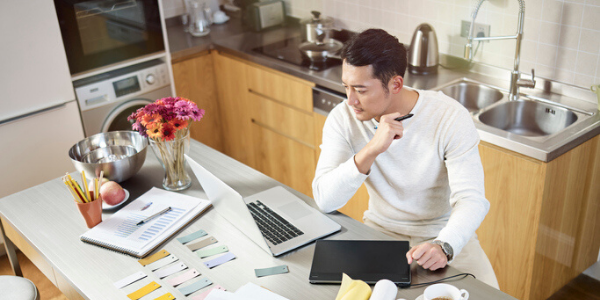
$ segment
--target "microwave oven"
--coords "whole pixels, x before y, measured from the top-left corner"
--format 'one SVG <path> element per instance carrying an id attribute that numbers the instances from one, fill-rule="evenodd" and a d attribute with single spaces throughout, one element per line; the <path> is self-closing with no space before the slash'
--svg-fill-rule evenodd
<path id="1" fill-rule="evenodd" d="M 124 61 L 164 51 L 165 49 L 159 10 L 158 0 L 54 0 L 56 10 L 70 71 L 72 75 L 78 74 Z"/>

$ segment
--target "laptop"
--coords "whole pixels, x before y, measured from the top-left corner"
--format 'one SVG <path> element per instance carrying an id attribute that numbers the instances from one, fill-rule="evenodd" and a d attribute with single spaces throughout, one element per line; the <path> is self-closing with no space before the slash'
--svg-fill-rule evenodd
<path id="1" fill-rule="evenodd" d="M 341 230 L 341 226 L 281 186 L 275 187 L 244 198 L 236 191 L 207 170 L 187 155 L 184 155 L 202 187 L 217 213 L 225 218 L 261 248 L 274 256 L 278 256 L 312 242 L 316 240 Z"/>

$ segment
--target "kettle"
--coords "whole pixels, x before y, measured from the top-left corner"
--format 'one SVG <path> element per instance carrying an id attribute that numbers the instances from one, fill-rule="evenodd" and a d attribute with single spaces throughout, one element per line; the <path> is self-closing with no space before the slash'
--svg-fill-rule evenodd
<path id="1" fill-rule="evenodd" d="M 435 31 L 432 26 L 424 22 L 417 27 L 413 35 L 408 55 L 408 68 L 410 73 L 415 74 L 428 74 L 437 73 L 439 61 L 438 45 Z"/>

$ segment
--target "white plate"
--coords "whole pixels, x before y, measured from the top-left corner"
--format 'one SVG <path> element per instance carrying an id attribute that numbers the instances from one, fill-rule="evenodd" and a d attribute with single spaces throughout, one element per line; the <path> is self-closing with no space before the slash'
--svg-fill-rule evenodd
<path id="1" fill-rule="evenodd" d="M 130 195 L 129 191 L 127 189 L 123 189 L 125 193 L 125 196 L 123 200 L 119 203 L 115 205 L 110 205 L 103 201 L 102 204 L 102 209 L 105 210 L 110 210 L 118 207 L 124 204 L 128 199 Z"/>
<path id="2" fill-rule="evenodd" d="M 213 23 L 218 24 L 222 24 L 227 22 L 230 18 L 229 16 L 226 16 L 225 19 L 221 20 L 218 22 L 217 20 L 213 20 Z"/>

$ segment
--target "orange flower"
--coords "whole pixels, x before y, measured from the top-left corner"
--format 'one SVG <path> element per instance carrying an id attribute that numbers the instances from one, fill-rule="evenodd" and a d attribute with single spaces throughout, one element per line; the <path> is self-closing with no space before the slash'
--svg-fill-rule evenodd
<path id="1" fill-rule="evenodd" d="M 175 131 L 174 127 L 170 124 L 168 123 L 164 123 L 162 126 L 162 137 L 163 137 L 165 141 L 170 141 L 174 139 L 175 137 Z"/>
<path id="2" fill-rule="evenodd" d="M 157 123 L 161 121 L 162 121 L 162 117 L 160 114 L 156 113 L 155 114 L 149 115 L 147 114 L 142 117 L 142 121 L 141 122 L 144 126 L 148 126 L 147 124 L 153 123 Z"/>
<path id="3" fill-rule="evenodd" d="M 149 125 L 153 125 L 151 127 L 147 127 L 147 133 L 149 138 L 157 139 L 162 138 L 163 134 L 163 124 L 161 123 L 152 123 Z"/>
<path id="4" fill-rule="evenodd" d="M 175 118 L 168 123 L 173 126 L 174 130 L 177 131 L 186 128 L 188 125 L 188 121 L 186 120 L 182 120 Z"/>

